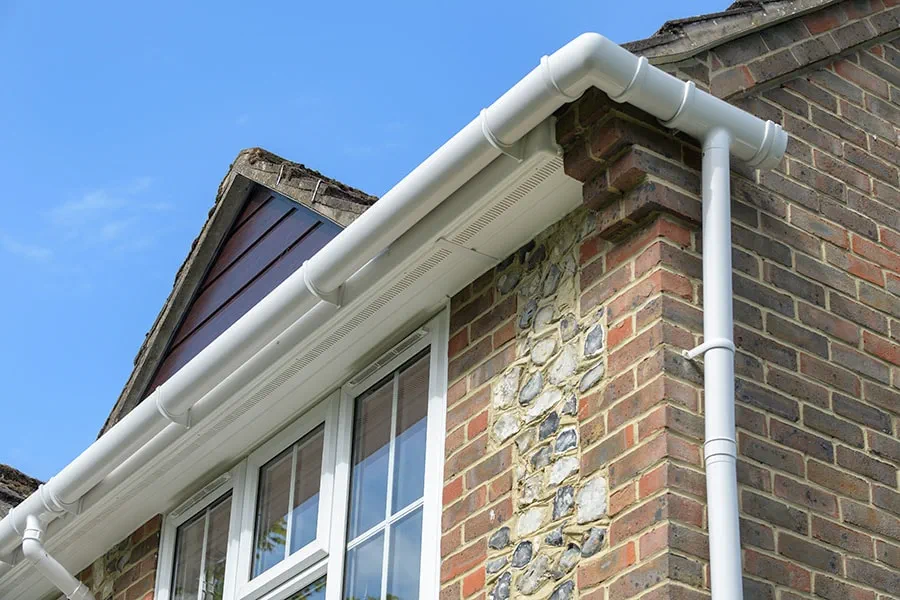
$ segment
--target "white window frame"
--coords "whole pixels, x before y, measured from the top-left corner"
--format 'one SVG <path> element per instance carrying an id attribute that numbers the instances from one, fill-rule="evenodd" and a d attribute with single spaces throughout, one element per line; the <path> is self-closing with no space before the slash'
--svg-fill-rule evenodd
<path id="1" fill-rule="evenodd" d="M 158 561 L 156 587 L 154 598 L 158 600 L 170 600 L 172 581 L 174 576 L 177 533 L 179 527 L 208 508 L 227 493 L 231 491 L 231 501 L 229 525 L 229 540 L 226 556 L 225 589 L 224 598 L 230 598 L 229 591 L 235 588 L 236 565 L 238 554 L 238 548 L 234 532 L 240 530 L 242 497 L 245 464 L 241 463 L 209 483 L 183 503 L 164 517 Z"/>
<path id="2" fill-rule="evenodd" d="M 336 433 L 339 404 L 339 394 L 334 392 L 311 408 L 302 416 L 249 455 L 246 462 L 243 509 L 237 569 L 238 578 L 237 597 L 243 600 L 255 600 L 291 578 L 298 571 L 304 571 L 327 556 L 333 511 L 331 509 L 334 484 Z M 254 546 L 255 522 L 258 498 L 260 469 L 276 456 L 323 424 L 324 428 L 322 464 L 319 494 L 318 514 L 315 540 L 286 557 L 282 561 L 255 577 L 250 578 Z"/>
<path id="3" fill-rule="evenodd" d="M 355 399 L 430 345 L 428 424 L 426 435 L 427 442 L 423 497 L 422 544 L 420 562 L 419 600 L 438 600 L 440 588 L 440 544 L 446 412 L 449 313 L 446 309 L 423 327 L 429 334 L 362 381 L 354 385 L 346 385 L 341 388 L 341 420 L 338 435 L 337 477 L 346 482 L 343 496 L 335 498 L 334 512 L 345 516 L 335 522 L 329 555 L 328 575 L 325 600 L 343 600 L 344 566 L 347 543 L 347 517 L 349 510 L 350 476 L 352 457 Z M 410 508 L 392 516 L 390 522 L 395 522 L 415 509 Z M 432 537 L 428 532 L 436 532 Z"/>
<path id="4" fill-rule="evenodd" d="M 440 546 L 446 411 L 449 324 L 449 311 L 446 307 L 422 327 L 427 334 L 361 381 L 342 385 L 326 396 L 292 423 L 263 444 L 227 473 L 227 479 L 199 498 L 191 498 L 189 507 L 173 510 L 164 520 L 158 566 L 155 599 L 170 600 L 177 528 L 231 490 L 231 513 L 223 600 L 283 600 L 322 577 L 326 577 L 326 600 L 342 600 L 352 457 L 355 400 L 361 394 L 429 346 L 429 397 L 424 488 L 421 504 L 416 502 L 390 518 L 394 522 L 422 506 L 422 538 L 419 599 L 438 600 L 440 589 Z M 260 467 L 324 423 L 322 469 L 316 539 L 258 576 L 250 579 L 252 560 Z"/>

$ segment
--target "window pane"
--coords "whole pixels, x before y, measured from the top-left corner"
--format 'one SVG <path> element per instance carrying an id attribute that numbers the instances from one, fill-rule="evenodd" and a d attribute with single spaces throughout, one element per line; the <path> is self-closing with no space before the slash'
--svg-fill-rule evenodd
<path id="1" fill-rule="evenodd" d="M 350 541 L 385 519 L 385 516 L 393 392 L 393 378 L 390 378 L 370 393 L 360 397 L 356 400 L 354 431 L 353 468 L 351 478 L 351 494 L 348 531 Z"/>
<path id="2" fill-rule="evenodd" d="M 201 559 L 203 552 L 203 541 L 206 522 L 206 512 L 204 511 L 190 521 L 180 526 L 177 531 L 175 557 L 175 565 L 172 592 L 174 600 L 197 600 L 199 596 L 199 590 L 201 563 Z"/>
<path id="3" fill-rule="evenodd" d="M 419 509 L 392 525 L 391 534 L 389 540 L 390 548 L 389 555 L 387 597 L 392 600 L 417 600 L 419 592 L 420 563 L 421 555 L 422 508 Z"/>
<path id="4" fill-rule="evenodd" d="M 324 600 L 326 588 L 326 578 L 322 576 L 322 578 L 300 590 L 294 594 L 287 598 L 287 600 Z"/>
<path id="5" fill-rule="evenodd" d="M 229 535 L 229 528 L 231 503 L 230 494 L 225 498 L 221 500 L 209 510 L 209 524 L 207 536 L 207 542 L 205 566 L 205 587 L 206 593 L 203 600 L 219 600 L 223 597 L 225 576 L 226 558 Z"/>
<path id="6" fill-rule="evenodd" d="M 230 521 L 231 494 L 230 492 L 190 520 L 178 527 L 176 534 L 174 575 L 172 589 L 173 600 L 220 600 L 223 594 L 225 565 Z M 205 597 L 201 592 L 202 588 L 206 590 Z"/>
<path id="7" fill-rule="evenodd" d="M 298 550 L 314 540 L 316 536 L 324 440 L 324 426 L 320 426 L 263 466 L 260 471 L 252 578 L 282 561 L 285 557 L 288 535 L 290 535 L 290 554 Z M 297 464 L 292 470 L 294 460 Z"/>
<path id="8" fill-rule="evenodd" d="M 348 551 L 346 559 L 344 590 L 344 598 L 348 600 L 368 600 L 380 598 L 383 563 L 384 532 L 381 532 L 352 549 Z"/>
<path id="9" fill-rule="evenodd" d="M 259 491 L 257 504 L 254 559 L 252 576 L 256 576 L 283 560 L 285 551 L 287 521 L 286 517 L 288 510 L 291 481 L 292 448 L 289 448 L 260 469 Z"/>
<path id="10" fill-rule="evenodd" d="M 419 498 L 423 496 L 424 480 L 428 397 L 430 360 L 427 353 L 399 375 L 399 382 L 394 465 L 392 515 Z"/>
<path id="11" fill-rule="evenodd" d="M 294 498 L 291 531 L 291 539 L 290 552 L 295 552 L 315 539 L 318 519 L 319 498 L 324 440 L 324 427 L 321 427 L 306 437 L 297 450 L 297 462 L 295 471 Z"/>

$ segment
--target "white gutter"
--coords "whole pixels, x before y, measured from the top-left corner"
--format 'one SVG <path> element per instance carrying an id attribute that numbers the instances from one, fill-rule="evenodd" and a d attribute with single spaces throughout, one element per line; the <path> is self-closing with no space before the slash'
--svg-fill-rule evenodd
<path id="1" fill-rule="evenodd" d="M 597 87 L 616 101 L 629 103 L 705 143 L 709 138 L 725 143 L 726 169 L 728 152 L 752 166 L 769 169 L 780 161 L 788 139 L 779 126 L 761 120 L 658 69 L 598 34 L 584 34 L 555 52 L 422 163 L 320 251 L 55 476 L 0 521 L 0 556 L 12 554 L 30 515 L 48 523 L 64 512 L 78 512 L 80 499 L 115 470 L 119 481 L 152 458 L 162 445 L 151 441 L 172 422 L 189 428 L 194 405 L 201 401 L 205 408 L 216 406 L 258 375 L 281 353 L 285 336 L 295 339 L 310 329 L 310 318 L 331 318 L 340 306 L 341 288 L 350 277 L 368 278 L 369 262 L 499 155 L 521 156 L 521 138 L 563 104 L 575 100 L 589 87 Z M 707 390 L 708 430 L 725 437 L 709 439 L 729 457 L 708 476 L 709 499 L 720 498 L 720 490 L 735 486 L 733 406 L 733 365 L 714 396 L 709 381 L 713 377 L 707 360 Z M 714 598 L 741 598 L 736 496 L 726 502 L 710 501 L 710 521 L 728 528 L 729 550 L 711 554 Z M 729 254 L 728 260 L 718 265 L 713 276 L 704 263 L 704 291 L 714 285 L 708 276 L 727 289 L 724 299 L 718 294 L 708 300 L 727 303 L 727 334 L 730 339 L 730 248 L 706 245 L 707 255 Z M 710 527 L 711 547 L 722 533 Z M 705 324 L 714 309 L 706 303 Z M 710 429 L 713 414 L 723 421 Z M 738 572 L 737 580 L 721 574 Z"/>

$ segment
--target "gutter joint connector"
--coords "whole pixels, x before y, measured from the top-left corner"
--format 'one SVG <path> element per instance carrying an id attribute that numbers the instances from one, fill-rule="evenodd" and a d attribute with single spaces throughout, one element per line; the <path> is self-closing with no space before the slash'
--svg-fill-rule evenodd
<path id="1" fill-rule="evenodd" d="M 525 156 L 523 142 L 524 138 L 513 144 L 506 144 L 499 140 L 492 130 L 488 122 L 488 118 L 487 109 L 482 109 L 480 113 L 480 120 L 482 133 L 489 144 L 503 154 L 508 156 L 520 163 L 524 160 Z M 561 88 L 555 87 L 556 90 L 562 93 Z"/>
<path id="2" fill-rule="evenodd" d="M 309 275 L 308 261 L 304 261 L 301 267 L 303 281 L 306 288 L 312 295 L 320 300 L 338 307 L 342 306 L 343 285 L 330 292 L 326 292 L 320 289 L 312 280 Z"/>
<path id="3" fill-rule="evenodd" d="M 172 423 L 177 424 L 188 430 L 191 426 L 191 413 L 190 409 L 186 410 L 184 413 L 176 414 L 169 411 L 165 406 L 163 399 L 162 386 L 158 386 L 152 394 L 157 410 L 164 418 Z"/>

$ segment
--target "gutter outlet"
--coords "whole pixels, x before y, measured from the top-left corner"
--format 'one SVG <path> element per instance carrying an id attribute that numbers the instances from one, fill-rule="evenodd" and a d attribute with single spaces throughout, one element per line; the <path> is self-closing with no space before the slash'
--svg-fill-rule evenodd
<path id="1" fill-rule="evenodd" d="M 26 518 L 26 526 L 22 540 L 22 551 L 25 558 L 34 564 L 35 568 L 70 600 L 95 600 L 94 596 L 87 587 L 66 570 L 60 563 L 47 553 L 41 540 L 45 530 L 40 518 L 30 514 Z"/>

